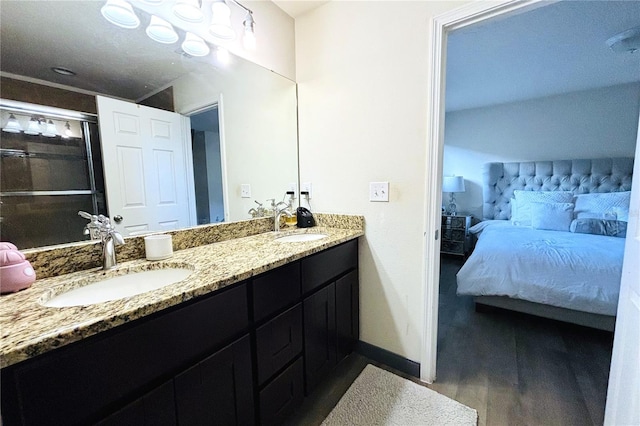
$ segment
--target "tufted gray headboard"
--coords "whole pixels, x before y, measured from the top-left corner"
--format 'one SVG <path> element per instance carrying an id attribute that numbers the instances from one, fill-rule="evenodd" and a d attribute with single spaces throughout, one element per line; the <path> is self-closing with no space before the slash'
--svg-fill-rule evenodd
<path id="1" fill-rule="evenodd" d="M 541 161 L 527 162 L 491 163 L 484 164 L 483 175 L 483 216 L 485 220 L 492 219 L 510 219 L 511 208 L 510 203 L 514 190 L 553 191 L 570 191 L 576 194 L 600 192 L 608 192 L 627 191 L 631 189 L 633 166 L 634 158 L 607 158 L 601 159 Z"/>

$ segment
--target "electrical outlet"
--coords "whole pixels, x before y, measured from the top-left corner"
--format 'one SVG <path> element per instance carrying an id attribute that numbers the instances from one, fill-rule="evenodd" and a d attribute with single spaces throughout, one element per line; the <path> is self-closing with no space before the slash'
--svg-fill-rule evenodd
<path id="1" fill-rule="evenodd" d="M 241 184 L 241 198 L 251 198 L 251 188 L 250 184 Z"/>
<path id="2" fill-rule="evenodd" d="M 290 182 L 287 187 L 287 191 L 292 191 L 297 194 L 297 183 L 293 182 Z"/>
<path id="3" fill-rule="evenodd" d="M 369 200 L 372 202 L 389 202 L 389 182 L 370 182 Z"/>
<path id="4" fill-rule="evenodd" d="M 312 186 L 311 182 L 305 182 L 301 184 L 301 192 L 308 192 L 309 198 L 310 200 L 312 197 Z"/>

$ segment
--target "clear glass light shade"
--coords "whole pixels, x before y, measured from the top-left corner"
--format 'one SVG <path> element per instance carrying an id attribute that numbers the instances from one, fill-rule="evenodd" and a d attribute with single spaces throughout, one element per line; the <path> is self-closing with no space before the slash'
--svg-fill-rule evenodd
<path id="1" fill-rule="evenodd" d="M 254 32 L 245 30 L 245 32 L 243 38 L 243 45 L 246 50 L 248 50 L 252 51 L 256 49 L 256 38 Z"/>
<path id="2" fill-rule="evenodd" d="M 150 23 L 146 30 L 146 34 L 152 39 L 157 42 L 166 44 L 170 44 L 174 43 L 178 41 L 179 37 L 171 24 L 165 20 L 152 14 Z"/>
<path id="3" fill-rule="evenodd" d="M 56 137 L 58 133 L 55 125 L 51 119 L 47 121 L 46 126 L 42 133 L 43 136 L 48 137 Z"/>
<path id="4" fill-rule="evenodd" d="M 22 127 L 16 118 L 13 114 L 10 114 L 7 124 L 1 129 L 5 132 L 12 133 L 19 133 L 23 130 Z"/>
<path id="5" fill-rule="evenodd" d="M 32 117 L 29 122 L 28 128 L 24 131 L 25 134 L 32 135 L 39 135 L 41 132 L 41 125 L 39 120 L 34 117 Z"/>
<path id="6" fill-rule="evenodd" d="M 225 40 L 230 40 L 234 39 L 236 35 L 231 26 L 231 19 L 230 21 L 231 12 L 227 4 L 222 0 L 216 0 L 212 5 L 212 9 L 211 24 L 208 31 L 215 37 Z"/>
<path id="7" fill-rule="evenodd" d="M 182 48 L 184 52 L 192 56 L 198 57 L 205 56 L 209 54 L 210 50 L 209 46 L 205 43 L 203 39 L 192 33 L 186 32 L 186 37 L 182 44 Z"/>
<path id="8" fill-rule="evenodd" d="M 247 13 L 247 15 L 243 23 L 244 27 L 243 45 L 246 50 L 256 50 L 256 39 L 254 31 L 254 21 L 251 13 Z"/>
<path id="9" fill-rule="evenodd" d="M 178 0 L 173 8 L 173 12 L 176 16 L 185 21 L 194 23 L 198 23 L 204 21 L 204 15 L 202 11 L 198 0 Z"/>
<path id="10" fill-rule="evenodd" d="M 131 5 L 126 0 L 107 0 L 106 4 L 101 8 L 101 12 L 104 18 L 115 25 L 119 26 L 123 28 L 132 29 L 137 28 L 140 24 L 140 20 L 135 13 Z"/>

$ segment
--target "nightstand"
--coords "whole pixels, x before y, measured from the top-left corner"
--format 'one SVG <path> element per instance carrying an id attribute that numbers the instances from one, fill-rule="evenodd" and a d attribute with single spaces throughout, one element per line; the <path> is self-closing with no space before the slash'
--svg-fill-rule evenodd
<path id="1" fill-rule="evenodd" d="M 441 232 L 441 253 L 446 254 L 465 256 L 469 253 L 471 246 L 471 237 L 469 231 L 471 224 L 472 216 L 468 215 L 446 215 L 442 215 Z"/>

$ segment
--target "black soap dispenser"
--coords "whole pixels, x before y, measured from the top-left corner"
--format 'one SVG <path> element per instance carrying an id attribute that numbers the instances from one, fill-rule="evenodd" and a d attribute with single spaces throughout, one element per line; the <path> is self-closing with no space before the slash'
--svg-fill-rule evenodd
<path id="1" fill-rule="evenodd" d="M 302 228 L 307 228 L 312 227 L 316 225 L 315 220 L 310 210 L 302 206 L 297 208 L 297 227 Z M 305 198 L 309 203 L 308 192 L 305 191 L 301 192 L 302 197 L 300 198 Z"/>

